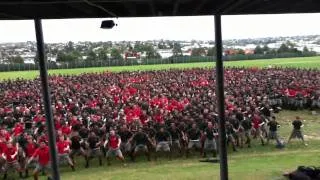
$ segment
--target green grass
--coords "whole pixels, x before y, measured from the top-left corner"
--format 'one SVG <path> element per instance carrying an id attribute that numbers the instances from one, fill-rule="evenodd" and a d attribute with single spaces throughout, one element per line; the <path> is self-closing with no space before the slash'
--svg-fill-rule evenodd
<path id="1" fill-rule="evenodd" d="M 64 69 L 50 70 L 49 73 L 52 74 L 69 74 L 76 75 L 84 73 L 100 72 L 107 71 L 119 72 L 120 71 L 135 71 L 139 70 L 143 71 L 148 70 L 162 70 L 170 68 L 176 69 L 183 68 L 192 68 L 196 67 L 203 68 L 209 68 L 214 66 L 214 63 L 208 62 L 203 63 L 195 63 L 173 64 L 169 64 L 147 65 L 133 66 L 111 67 L 101 67 L 91 68 L 69 69 Z M 269 65 L 282 67 L 305 68 L 315 68 L 320 69 L 320 57 L 308 57 L 304 58 L 287 58 L 275 59 L 255 60 L 237 61 L 233 61 L 225 62 L 225 66 L 232 67 L 232 66 L 243 67 L 268 67 Z M 12 72 L 0 72 L 0 80 L 21 78 L 28 79 L 33 79 L 39 75 L 39 71 L 16 71 Z"/>
<path id="2" fill-rule="evenodd" d="M 320 142 L 314 137 L 320 137 L 320 116 L 314 116 L 308 111 L 299 111 L 295 112 L 289 111 L 284 111 L 276 116 L 281 125 L 280 133 L 283 139 L 287 139 L 292 128 L 288 121 L 293 119 L 298 115 L 305 119 L 304 133 L 310 137 L 307 141 L 309 146 L 303 146 L 300 141 L 295 140 L 284 149 L 280 150 L 275 148 L 274 142 L 262 147 L 258 141 L 254 139 L 252 148 L 248 148 L 240 149 L 239 152 L 234 153 L 230 150 L 228 155 L 229 159 L 229 169 L 230 179 L 237 180 L 283 180 L 282 173 L 295 169 L 299 165 L 309 165 L 320 166 Z M 83 168 L 84 163 L 82 159 L 78 159 L 78 164 L 76 172 L 72 172 L 70 168 L 65 166 L 61 168 L 62 179 L 75 180 L 138 180 L 142 179 L 161 180 L 205 180 L 210 179 L 219 180 L 219 165 L 210 163 L 202 163 L 198 161 L 197 155 L 194 155 L 191 159 L 179 158 L 169 161 L 165 158 L 155 161 L 147 162 L 143 156 L 135 163 L 128 163 L 128 167 L 123 167 L 117 160 L 113 161 L 111 166 L 107 166 L 106 163 L 102 167 L 98 166 L 96 159 L 92 160 L 92 166 L 88 169 Z"/>

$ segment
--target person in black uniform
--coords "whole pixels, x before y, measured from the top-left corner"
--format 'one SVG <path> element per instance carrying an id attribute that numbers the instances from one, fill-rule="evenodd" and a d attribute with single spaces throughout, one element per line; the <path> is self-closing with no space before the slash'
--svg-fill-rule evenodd
<path id="1" fill-rule="evenodd" d="M 158 152 L 162 151 L 167 153 L 170 159 L 171 159 L 171 155 L 169 143 L 170 139 L 170 135 L 168 131 L 165 131 L 164 127 L 160 127 L 159 131 L 157 132 L 155 136 L 156 144 L 156 159 L 158 155 Z"/>
<path id="2" fill-rule="evenodd" d="M 236 146 L 236 144 L 234 136 L 235 133 L 233 125 L 229 122 L 227 120 L 226 125 L 226 130 L 227 140 L 230 144 L 231 143 L 233 151 L 237 152 L 235 151 L 237 151 Z"/>
<path id="3" fill-rule="evenodd" d="M 128 143 L 129 139 L 131 138 L 133 134 L 132 133 L 128 128 L 127 125 L 123 125 L 120 129 L 118 133 L 118 135 L 119 135 L 121 139 L 121 143 L 120 148 L 122 152 L 131 156 L 132 156 L 131 149 L 132 151 L 131 145 L 132 144 Z"/>
<path id="4" fill-rule="evenodd" d="M 204 137 L 205 139 L 204 144 L 204 148 L 203 152 L 204 157 L 206 156 L 206 152 L 213 152 L 213 157 L 216 157 L 217 155 L 217 147 L 216 138 L 218 135 L 218 130 L 213 126 L 212 122 L 208 122 L 207 128 L 204 131 Z"/>
<path id="5" fill-rule="evenodd" d="M 186 157 L 190 156 L 189 155 L 190 149 L 194 148 L 199 149 L 201 148 L 200 137 L 201 139 L 201 133 L 199 129 L 198 128 L 196 123 L 193 123 L 191 129 L 188 130 L 187 133 L 188 144 L 186 153 Z"/>
<path id="6" fill-rule="evenodd" d="M 289 138 L 288 143 L 289 143 L 292 138 L 296 138 L 301 139 L 305 146 L 307 146 L 307 145 L 304 140 L 303 134 L 301 128 L 304 126 L 299 116 L 297 116 L 295 120 L 292 122 L 293 128 L 292 132 Z"/>
<path id="7" fill-rule="evenodd" d="M 147 157 L 148 161 L 152 160 L 151 159 L 150 154 L 150 150 L 148 148 L 148 143 L 151 144 L 153 143 L 146 133 L 144 133 L 141 127 L 139 127 L 137 132 L 130 138 L 128 142 L 131 143 L 132 147 L 134 147 L 133 157 L 133 161 L 135 161 L 135 157 L 137 156 L 138 152 L 139 152 L 143 151 Z"/>
<path id="8" fill-rule="evenodd" d="M 241 121 L 240 125 L 241 129 L 240 127 L 241 134 L 240 132 L 241 136 L 241 145 L 239 146 L 243 146 L 243 143 L 245 139 L 245 144 L 247 144 L 249 149 L 251 146 L 251 140 L 250 135 L 252 127 L 252 123 L 250 119 L 246 117 L 245 117 L 243 121 Z"/>
<path id="9" fill-rule="evenodd" d="M 71 149 L 70 153 L 70 157 L 74 165 L 75 161 L 74 160 L 74 156 L 79 155 L 83 156 L 85 158 L 86 164 L 85 166 L 87 169 L 88 165 L 88 160 L 87 155 L 84 149 L 81 145 L 81 138 L 78 131 L 75 131 L 73 130 L 70 135 L 70 139 L 71 143 L 70 148 Z"/>
<path id="10" fill-rule="evenodd" d="M 235 141 L 237 146 L 239 147 L 241 143 L 240 144 L 241 139 L 240 130 L 240 122 L 236 117 L 236 115 L 232 115 L 229 121 L 232 125 L 234 129 L 235 133 L 234 131 L 234 135 Z"/>
<path id="11" fill-rule="evenodd" d="M 87 168 L 89 165 L 89 161 L 91 158 L 98 157 L 99 161 L 99 165 L 102 166 L 102 154 L 100 146 L 101 146 L 101 142 L 99 138 L 94 132 L 90 132 L 90 136 L 89 134 L 87 142 L 88 144 L 88 155 Z"/>
<path id="12" fill-rule="evenodd" d="M 173 151 L 177 149 L 178 150 L 180 155 L 182 155 L 181 143 L 180 142 L 182 138 L 183 135 L 181 131 L 176 127 L 175 123 L 171 123 L 170 126 L 169 130 L 168 130 L 171 136 L 171 141 L 170 139 L 171 143 L 170 142 L 171 146 L 171 151 Z"/>
<path id="13" fill-rule="evenodd" d="M 282 144 L 279 137 L 278 133 L 278 129 L 280 126 L 277 121 L 276 121 L 274 116 L 273 116 L 271 121 L 269 121 L 267 125 L 269 126 L 269 132 L 267 140 L 267 144 L 269 143 L 270 139 L 275 139 L 277 143 L 277 145 L 281 145 Z"/>

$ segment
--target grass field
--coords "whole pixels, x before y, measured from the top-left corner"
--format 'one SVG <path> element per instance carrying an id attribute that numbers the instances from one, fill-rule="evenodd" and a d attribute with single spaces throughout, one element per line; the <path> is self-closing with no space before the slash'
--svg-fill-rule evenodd
<path id="1" fill-rule="evenodd" d="M 253 148 L 244 148 L 235 153 L 229 151 L 229 172 L 231 180 L 285 180 L 282 176 L 282 172 L 293 170 L 299 165 L 309 165 L 320 166 L 320 143 L 317 137 L 320 137 L 320 116 L 314 116 L 308 111 L 300 111 L 296 112 L 288 111 L 284 111 L 276 115 L 281 125 L 280 132 L 281 137 L 286 140 L 290 134 L 291 128 L 290 120 L 298 115 L 305 119 L 304 132 L 307 138 L 308 146 L 302 145 L 300 141 L 295 140 L 291 143 L 281 150 L 275 148 L 274 142 L 262 147 L 257 140 L 254 140 Z M 118 161 L 114 161 L 111 166 L 107 166 L 106 163 L 102 167 L 98 166 L 96 158 L 93 160 L 90 169 L 83 168 L 84 162 L 79 158 L 76 172 L 72 172 L 70 168 L 65 166 L 61 168 L 62 179 L 71 180 L 150 180 L 205 180 L 210 179 L 219 180 L 219 165 L 217 164 L 199 162 L 198 154 L 195 154 L 191 159 L 179 158 L 169 161 L 165 158 L 155 161 L 147 162 L 143 156 L 137 163 L 128 163 L 128 167 L 123 167 Z"/>
<path id="2" fill-rule="evenodd" d="M 203 63 L 195 63 L 173 64 L 169 64 L 147 65 L 133 66 L 111 67 L 84 68 L 78 69 L 66 69 L 50 70 L 49 73 L 52 74 L 72 74 L 76 75 L 84 73 L 96 72 L 111 71 L 115 72 L 124 71 L 150 70 L 161 70 L 171 68 L 192 68 L 197 67 L 206 68 L 213 67 L 215 63 L 208 62 Z M 232 67 L 232 66 L 243 67 L 268 67 L 269 65 L 281 67 L 307 68 L 315 68 L 320 69 L 320 56 L 316 57 L 296 58 L 267 59 L 265 60 L 232 61 L 225 62 L 225 66 Z M 7 79 L 14 79 L 18 78 L 33 79 L 39 75 L 39 71 L 15 71 L 13 72 L 0 72 L 0 80 Z"/>

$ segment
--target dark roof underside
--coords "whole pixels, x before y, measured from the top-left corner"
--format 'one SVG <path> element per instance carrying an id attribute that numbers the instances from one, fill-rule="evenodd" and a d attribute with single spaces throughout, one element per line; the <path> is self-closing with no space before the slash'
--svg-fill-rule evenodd
<path id="1" fill-rule="evenodd" d="M 39 18 L 48 19 L 71 18 L 88 18 L 111 17 L 140 17 L 163 16 L 179 16 L 202 15 L 212 15 L 218 13 L 225 15 L 256 14 L 269 14 L 292 13 L 305 13 L 320 12 L 320 0 L 57 0 L 53 1 L 47 0 L 39 0 L 35 1 L 27 0 L 0 0 L 0 19 L 30 19 Z"/>

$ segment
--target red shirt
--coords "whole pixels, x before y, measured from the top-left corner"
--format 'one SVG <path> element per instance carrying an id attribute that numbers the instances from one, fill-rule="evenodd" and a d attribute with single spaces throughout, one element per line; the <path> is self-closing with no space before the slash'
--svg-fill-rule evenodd
<path id="1" fill-rule="evenodd" d="M 1 142 L 0 143 L 0 153 L 3 153 L 7 147 L 6 144 L 7 143 Z"/>
<path id="2" fill-rule="evenodd" d="M 50 157 L 49 148 L 50 147 L 46 146 L 43 148 L 38 148 L 32 156 L 34 157 L 38 157 L 39 158 L 38 160 L 40 165 L 47 165 L 49 163 Z"/>
<path id="3" fill-rule="evenodd" d="M 115 149 L 119 148 L 118 143 L 119 145 L 119 136 L 115 135 L 114 136 L 110 136 L 109 139 L 109 147 L 113 149 Z"/>
<path id="4" fill-rule="evenodd" d="M 36 150 L 37 149 L 35 144 L 33 143 L 28 143 L 26 147 L 26 153 L 27 157 L 32 157 L 32 156 Z"/>
<path id="5" fill-rule="evenodd" d="M 69 135 L 71 132 L 71 128 L 68 126 L 63 126 L 62 125 L 61 130 L 64 135 Z"/>
<path id="6" fill-rule="evenodd" d="M 5 133 L 0 135 L 0 136 L 4 137 L 6 141 L 9 141 L 11 136 L 9 132 L 5 132 Z"/>
<path id="7" fill-rule="evenodd" d="M 69 152 L 65 149 L 69 146 L 69 142 L 67 141 L 58 141 L 57 144 L 58 153 L 61 154 L 65 154 Z"/>
<path id="8" fill-rule="evenodd" d="M 260 117 L 256 115 L 254 115 L 252 122 L 253 122 L 253 126 L 256 130 L 257 129 L 261 126 L 260 125 L 262 122 Z"/>
<path id="9" fill-rule="evenodd" d="M 18 125 L 13 129 L 14 135 L 14 136 L 18 136 L 23 133 L 23 129 L 24 130 L 22 125 Z"/>
<path id="10" fill-rule="evenodd" d="M 8 162 L 12 162 L 17 160 L 17 155 L 16 156 L 12 158 L 11 156 L 15 154 L 16 153 L 17 153 L 17 149 L 14 145 L 12 148 L 6 148 L 3 153 L 4 153 L 6 157 Z"/>

